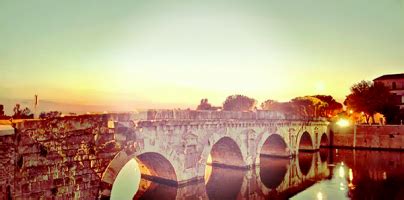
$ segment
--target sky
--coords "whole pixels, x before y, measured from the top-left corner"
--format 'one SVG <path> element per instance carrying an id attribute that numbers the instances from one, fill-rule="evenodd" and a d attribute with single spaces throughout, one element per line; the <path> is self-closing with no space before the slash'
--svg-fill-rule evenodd
<path id="1" fill-rule="evenodd" d="M 404 73 L 404 0 L 371 1 L 367 0 L 306 0 L 294 1 L 254 0 L 248 1 L 226 0 L 188 1 L 82 0 L 59 1 L 55 0 L 0 0 L 0 98 L 30 99 L 37 93 L 40 99 L 69 103 L 107 105 L 115 104 L 142 107 L 195 107 L 202 98 L 208 98 L 212 104 L 220 105 L 228 95 L 243 94 L 254 98 L 261 102 L 267 99 L 286 101 L 297 96 L 320 94 L 330 94 L 341 102 L 349 93 L 349 89 L 353 84 L 362 80 L 372 80 L 384 74 Z"/>

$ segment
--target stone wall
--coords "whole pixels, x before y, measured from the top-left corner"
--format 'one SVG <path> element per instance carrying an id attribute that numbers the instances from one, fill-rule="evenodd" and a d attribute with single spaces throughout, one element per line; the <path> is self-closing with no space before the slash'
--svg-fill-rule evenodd
<path id="1" fill-rule="evenodd" d="M 12 195 L 11 191 L 13 190 L 14 182 L 14 171 L 15 167 L 14 167 L 16 147 L 15 142 L 15 136 L 13 135 L 5 135 L 1 136 L 0 137 L 0 199 L 9 199 L 13 196 Z"/>
<path id="2" fill-rule="evenodd" d="M 120 149 L 114 141 L 114 130 L 107 127 L 109 119 L 116 119 L 119 115 L 90 115 L 85 116 L 58 118 L 47 120 L 24 121 L 15 125 L 16 130 L 14 135 L 4 136 L 0 137 L 0 184 L 0 199 L 5 199 L 9 195 L 16 199 L 37 199 L 40 197 L 46 199 L 96 199 L 98 196 L 98 192 L 101 176 L 108 164 Z"/>
<path id="3" fill-rule="evenodd" d="M 367 125 L 358 125 L 356 128 L 356 148 L 388 149 L 404 150 L 404 125 L 382 125 L 384 126 L 374 125 L 371 126 Z M 354 127 L 350 127 L 344 128 L 333 127 L 333 131 L 334 133 L 332 137 L 333 145 L 337 147 L 346 147 L 353 148 L 355 139 L 354 138 Z"/>

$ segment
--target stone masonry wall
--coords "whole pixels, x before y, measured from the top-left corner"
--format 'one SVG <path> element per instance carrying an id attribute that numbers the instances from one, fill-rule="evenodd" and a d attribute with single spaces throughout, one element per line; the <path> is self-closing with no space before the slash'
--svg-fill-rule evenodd
<path id="1" fill-rule="evenodd" d="M 109 119 L 115 117 L 106 115 L 90 115 L 86 116 L 58 118 L 46 120 L 26 121 L 16 124 L 16 135 L 0 137 L 0 178 L 1 190 L 0 199 L 7 199 L 7 194 L 17 199 L 97 199 L 101 176 L 108 164 L 121 149 L 114 141 L 114 129 L 107 128 Z"/>
<path id="2" fill-rule="evenodd" d="M 15 136 L 13 135 L 7 135 L 5 136 L 0 136 L 0 199 L 10 199 L 12 196 L 11 190 L 12 192 L 14 184 L 15 154 L 16 150 L 15 145 Z"/>
<path id="3" fill-rule="evenodd" d="M 356 148 L 364 148 L 383 149 L 387 149 L 404 150 L 404 126 L 394 125 L 387 125 L 379 126 L 371 125 L 373 126 L 365 125 L 358 125 L 356 129 Z M 337 147 L 348 147 L 352 148 L 354 145 L 354 127 L 345 128 L 341 128 L 335 127 L 333 129 L 334 134 L 333 139 L 333 145 Z"/>

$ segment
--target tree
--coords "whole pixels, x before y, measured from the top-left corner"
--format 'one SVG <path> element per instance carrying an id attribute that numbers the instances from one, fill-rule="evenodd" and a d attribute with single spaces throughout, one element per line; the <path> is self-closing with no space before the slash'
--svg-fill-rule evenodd
<path id="1" fill-rule="evenodd" d="M 204 98 L 206 99 L 201 99 L 200 103 L 197 108 L 197 110 L 211 110 L 212 108 L 212 106 L 209 102 L 208 104 L 208 99 Z"/>
<path id="2" fill-rule="evenodd" d="M 319 99 L 315 97 L 309 96 L 305 96 L 303 97 L 297 97 L 291 100 L 292 105 L 294 109 L 294 110 L 299 116 L 308 118 L 313 117 L 324 117 L 324 111 L 328 104 Z"/>
<path id="3" fill-rule="evenodd" d="M 4 106 L 0 104 L 0 117 L 4 116 Z"/>
<path id="4" fill-rule="evenodd" d="M 263 110 L 271 110 L 275 107 L 278 102 L 274 100 L 269 99 L 265 101 L 260 105 Z"/>
<path id="5" fill-rule="evenodd" d="M 296 115 L 296 114 L 293 107 L 292 103 L 288 102 L 279 102 L 272 100 L 267 100 L 261 104 L 261 108 L 264 110 L 279 112 L 288 115 Z"/>
<path id="6" fill-rule="evenodd" d="M 15 119 L 29 119 L 34 117 L 29 108 L 27 107 L 22 110 L 21 111 L 21 107 L 20 104 L 16 104 L 14 108 L 13 107 L 14 115 L 12 117 Z"/>
<path id="7" fill-rule="evenodd" d="M 59 117 L 63 114 L 61 112 L 57 111 L 51 111 L 49 112 L 41 112 L 39 116 L 40 119 L 53 118 Z"/>
<path id="8" fill-rule="evenodd" d="M 232 96 L 228 96 L 223 104 L 223 108 L 224 110 L 233 111 L 252 111 L 255 106 L 257 102 L 255 99 L 242 95 L 230 95 Z"/>
<path id="9" fill-rule="evenodd" d="M 221 107 L 213 106 L 208 102 L 208 99 L 204 98 L 206 99 L 201 99 L 200 103 L 197 108 L 197 110 L 216 110 L 221 109 Z"/>
<path id="10" fill-rule="evenodd" d="M 335 115 L 343 110 L 343 105 L 335 100 L 332 96 L 328 95 L 314 95 L 313 97 L 317 98 L 326 103 L 327 103 L 327 106 L 325 108 L 325 116 L 329 117 Z"/>
<path id="11" fill-rule="evenodd" d="M 384 85 L 380 84 L 375 84 L 371 82 L 367 81 L 362 81 L 353 85 L 351 88 L 351 92 L 345 99 L 344 103 L 348 108 L 353 110 L 356 112 L 363 112 L 366 118 L 366 122 L 369 123 L 371 117 L 373 122 L 375 122 L 374 118 L 374 114 L 378 112 L 385 114 L 391 113 L 392 104 L 390 98 L 391 100 L 391 95 L 388 89 Z"/>
<path id="12" fill-rule="evenodd" d="M 13 118 L 19 118 L 21 116 L 21 112 L 22 112 L 20 108 L 20 104 L 16 104 L 14 108 L 13 107 L 13 111 L 14 113 Z"/>

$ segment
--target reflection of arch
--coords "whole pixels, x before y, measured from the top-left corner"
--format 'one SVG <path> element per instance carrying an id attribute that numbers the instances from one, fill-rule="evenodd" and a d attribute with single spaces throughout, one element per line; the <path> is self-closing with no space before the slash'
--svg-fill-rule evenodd
<path id="1" fill-rule="evenodd" d="M 141 179 L 140 186 L 138 191 L 133 198 L 134 199 L 175 199 L 177 195 L 177 187 L 161 184 L 144 179 Z"/>
<path id="2" fill-rule="evenodd" d="M 308 174 L 312 166 L 314 156 L 313 153 L 309 152 L 300 152 L 298 155 L 298 161 L 301 174 L 305 176 Z"/>
<path id="3" fill-rule="evenodd" d="M 239 147 L 235 141 L 231 138 L 229 137 L 223 137 L 213 145 L 211 149 L 210 154 L 212 159 L 212 163 L 211 164 L 215 166 L 232 167 L 245 167 L 245 165 L 241 151 Z"/>
<path id="4" fill-rule="evenodd" d="M 319 150 L 320 158 L 321 162 L 323 162 L 327 161 L 329 154 L 330 149 L 321 149 Z"/>
<path id="5" fill-rule="evenodd" d="M 329 141 L 326 133 L 323 133 L 320 140 L 320 147 L 328 147 L 329 145 Z"/>
<path id="6" fill-rule="evenodd" d="M 284 140 L 280 135 L 276 134 L 272 134 L 266 139 L 262 147 L 260 154 L 266 156 L 285 157 L 289 157 L 290 155 L 289 151 L 288 150 L 287 145 Z"/>
<path id="7" fill-rule="evenodd" d="M 212 169 L 212 173 L 206 185 L 206 191 L 209 199 L 238 199 L 239 193 L 240 193 L 244 178 L 246 171 L 244 170 L 224 168 L 213 166 Z"/>
<path id="8" fill-rule="evenodd" d="M 289 159 L 280 158 L 262 157 L 260 161 L 260 178 L 263 184 L 268 188 L 272 189 L 276 189 L 283 181 L 287 172 L 290 161 Z"/>
<path id="9" fill-rule="evenodd" d="M 106 197 L 107 199 L 110 195 L 110 193 L 113 184 L 118 174 L 126 163 L 130 161 L 133 158 L 135 158 L 138 164 L 141 174 L 141 178 L 169 185 L 177 185 L 177 177 L 175 169 L 167 158 L 168 157 L 156 152 L 138 152 L 134 154 L 128 156 L 125 151 L 120 151 L 109 164 L 103 174 L 101 178 L 100 190 L 100 195 L 102 198 Z"/>
<path id="10" fill-rule="evenodd" d="M 310 134 L 308 132 L 304 132 L 301 137 L 300 139 L 299 146 L 299 150 L 305 151 L 306 150 L 310 151 L 313 150 L 313 144 Z"/>

